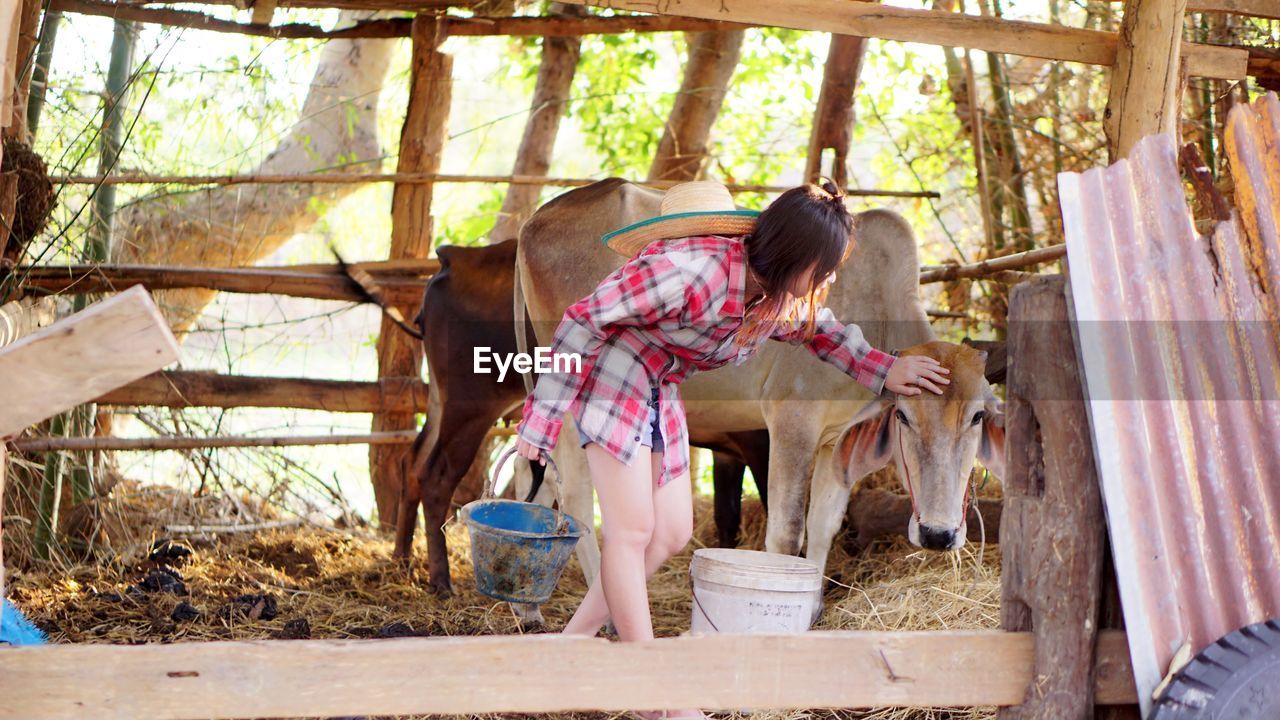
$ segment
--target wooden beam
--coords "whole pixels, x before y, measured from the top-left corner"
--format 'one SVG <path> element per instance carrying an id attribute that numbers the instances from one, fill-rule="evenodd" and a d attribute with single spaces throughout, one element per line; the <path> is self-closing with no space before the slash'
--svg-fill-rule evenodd
<path id="1" fill-rule="evenodd" d="M 1005 20 L 930 10 L 914 10 L 846 0 L 794 0 L 786 3 L 773 0 L 683 0 L 678 3 L 650 0 L 564 0 L 573 3 L 619 10 L 724 20 L 756 25 L 773 26 L 973 49 L 1108 66 L 1115 64 L 1118 39 L 1117 34 L 1037 23 Z M 1237 50 L 1184 42 L 1191 75 L 1233 80 L 1244 78 L 1247 55 Z"/>
<path id="2" fill-rule="evenodd" d="M 580 187 L 598 182 L 602 179 L 547 178 L 532 176 L 471 176 L 430 173 L 357 174 L 345 173 L 312 173 L 308 174 L 277 175 L 199 176 L 127 174 L 108 176 L 52 176 L 51 181 L 55 184 L 160 184 L 205 185 L 317 183 L 336 184 L 390 182 L 409 184 L 443 184 L 466 183 L 557 186 L 562 187 Z M 877 197 L 917 197 L 940 198 L 939 193 L 935 192 L 849 189 L 845 193 L 852 196 Z M 793 187 L 749 184 L 726 184 L 730 192 L 780 193 Z M 682 181 L 647 181 L 631 180 L 635 184 L 662 189 L 670 188 Z"/>
<path id="3" fill-rule="evenodd" d="M 1031 634 L 988 631 L 883 632 L 815 631 L 789 636 L 716 635 L 681 637 L 631 643 L 559 635 L 411 638 L 380 640 L 239 641 L 139 645 L 57 645 L 11 648 L 0 654 L 0 675 L 12 690 L 0 706 L 0 720 L 171 718 L 327 717 L 338 715 L 465 714 L 637 708 L 861 708 L 879 706 L 950 706 L 1005 705 L 1020 699 L 1030 676 Z M 1126 652 L 1122 637 L 1102 648 L 1107 659 Z M 1115 702 L 1115 686 L 1098 696 Z"/>
<path id="4" fill-rule="evenodd" d="M 90 401 L 106 392 L 144 376 L 177 360 L 179 355 L 177 343 L 151 298 L 143 288 L 137 287 L 103 301 L 0 350 L 0 389 L 0 437 L 18 432 L 43 419 Z"/>
<path id="5" fill-rule="evenodd" d="M 1280 4 L 1273 0 L 1187 0 L 1186 11 L 1205 12 L 1218 12 L 1274 19 L 1280 19 Z"/>
<path id="6" fill-rule="evenodd" d="M 417 429 L 390 432 L 350 435 L 247 437 L 225 436 L 199 437 L 163 437 L 141 438 L 97 437 L 42 438 L 14 441 L 10 444 L 19 452 L 79 451 L 93 450 L 106 451 L 153 451 L 232 447 L 243 448 L 340 445 L 360 444 L 365 445 L 396 445 L 411 444 L 418 435 Z M 515 428 L 495 427 L 488 431 L 488 436 L 505 437 L 515 435 Z"/>
<path id="7" fill-rule="evenodd" d="M 153 374 L 102 395 L 95 400 L 99 405 L 185 407 L 275 407 L 359 413 L 394 412 L 407 413 L 426 413 L 427 386 L 416 378 L 386 378 L 383 383 L 289 378 L 220 375 L 212 372 L 166 371 Z"/>
<path id="8" fill-rule="evenodd" d="M 359 10 L 379 10 L 417 12 L 426 14 L 443 12 L 449 9 L 469 9 L 480 4 L 480 0 L 278 0 L 277 8 L 333 8 Z M 186 3 L 189 0 L 120 0 L 122 5 L 135 6 L 149 6 Z M 200 4 L 216 6 L 234 6 L 238 9 L 245 7 L 245 0 L 197 0 Z"/>
<path id="9" fill-rule="evenodd" d="M 1000 538 L 1002 554 L 1002 629 L 1035 632 L 1034 679 L 1021 705 L 1000 709 L 999 720 L 1044 720 L 1094 717 L 1094 649 L 1099 626 L 1105 523 L 1092 451 L 1088 413 L 1068 319 L 1065 276 L 1051 274 L 1017 286 L 1010 295 L 1008 352 L 1011 358 L 1005 416 L 1007 458 L 1004 484 L 1006 508 Z"/>
<path id="10" fill-rule="evenodd" d="M 11 443 L 17 452 L 80 451 L 94 450 L 103 451 L 155 451 L 230 447 L 247 448 L 362 444 L 375 445 L 412 443 L 418 434 L 415 430 L 353 435 L 251 437 L 220 436 L 208 437 L 162 437 L 140 438 L 102 437 L 38 438 L 15 441 Z"/>
<path id="11" fill-rule="evenodd" d="M 53 0 L 50 6 L 59 11 L 218 32 L 287 39 L 393 38 L 409 36 L 413 18 L 390 18 L 360 21 L 351 26 L 329 30 L 309 23 L 292 23 L 269 25 L 222 20 L 204 13 L 166 8 L 141 7 L 97 0 Z M 623 15 L 608 17 L 594 16 L 578 20 L 555 17 L 449 17 L 442 19 L 445 36 L 577 36 L 601 34 L 708 31 L 736 29 L 747 27 L 732 23 L 680 17 L 644 15 Z"/>
<path id="12" fill-rule="evenodd" d="M 152 290 L 202 288 L 223 292 L 272 294 L 328 300 L 363 302 L 364 297 L 348 277 L 338 273 L 338 266 L 307 266 L 326 270 L 316 272 L 287 268 L 201 268 L 135 265 L 76 265 L 72 266 L 36 266 L 19 268 L 18 274 L 27 274 L 22 287 L 54 293 L 84 294 L 116 291 L 140 285 Z M 414 305 L 421 301 L 426 279 L 382 273 L 378 284 L 394 304 Z M 438 266 L 438 261 L 418 261 L 423 267 Z"/>
<path id="13" fill-rule="evenodd" d="M 1122 40 L 1111 75 L 1107 107 L 1103 118 L 1111 162 L 1126 157 L 1134 144 L 1145 136 L 1158 133 L 1176 133 L 1180 107 L 1179 76 L 1185 43 L 1180 42 L 1184 21 L 1186 0 L 1127 0 L 1120 32 Z"/>
<path id="14" fill-rule="evenodd" d="M 931 266 L 922 269 L 919 278 L 919 284 L 949 281 L 964 278 L 984 277 L 1004 271 L 1057 260 L 1067 255 L 1065 244 L 1051 246 L 1009 255 L 965 265 L 943 266 Z"/>

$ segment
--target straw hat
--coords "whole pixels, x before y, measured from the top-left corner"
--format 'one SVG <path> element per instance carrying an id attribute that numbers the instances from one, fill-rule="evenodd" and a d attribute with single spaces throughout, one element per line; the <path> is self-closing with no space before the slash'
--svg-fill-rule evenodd
<path id="1" fill-rule="evenodd" d="M 633 224 L 602 236 L 602 242 L 616 252 L 629 258 L 634 256 L 650 243 L 658 240 L 703 235 L 740 235 L 749 233 L 754 227 L 759 211 L 736 209 L 729 191 L 721 183 L 709 181 L 693 181 L 671 187 L 662 199 L 659 216 Z"/>

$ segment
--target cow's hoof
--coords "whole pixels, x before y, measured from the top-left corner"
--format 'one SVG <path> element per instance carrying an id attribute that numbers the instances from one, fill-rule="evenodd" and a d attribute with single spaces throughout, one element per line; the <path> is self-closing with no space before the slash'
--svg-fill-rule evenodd
<path id="1" fill-rule="evenodd" d="M 440 599 L 445 600 L 449 599 L 453 596 L 453 592 L 450 581 L 439 581 L 431 580 L 428 585 L 428 591 Z"/>
<path id="2" fill-rule="evenodd" d="M 539 605 L 528 603 L 511 603 L 511 607 L 519 622 L 522 632 L 528 632 L 540 629 L 545 629 L 546 624 Z"/>

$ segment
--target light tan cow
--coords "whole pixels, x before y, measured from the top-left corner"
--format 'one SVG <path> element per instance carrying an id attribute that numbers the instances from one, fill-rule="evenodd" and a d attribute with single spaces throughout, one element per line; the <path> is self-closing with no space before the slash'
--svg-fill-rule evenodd
<path id="1" fill-rule="evenodd" d="M 878 403 L 866 388 L 798 346 L 770 341 L 747 363 L 694 374 L 681 386 L 691 438 L 696 441 L 727 432 L 768 428 L 770 438 L 767 551 L 806 556 L 824 567 L 833 537 L 841 524 L 854 480 L 890 461 L 880 437 L 894 397 Z M 526 304 L 540 344 L 547 344 L 566 307 L 593 291 L 599 281 L 625 261 L 598 240 L 609 231 L 658 214 L 661 192 L 612 178 L 564 193 L 541 207 L 522 228 L 517 254 L 517 323 L 523 322 Z M 873 210 L 854 214 L 855 250 L 837 275 L 825 302 L 842 321 L 857 323 L 872 346 L 886 350 L 912 348 L 935 339 L 918 296 L 918 257 L 914 235 L 904 219 L 889 210 Z M 925 448 L 904 432 L 905 464 L 919 484 L 913 491 L 926 523 L 913 522 L 913 542 L 923 544 L 919 527 L 959 531 L 963 523 L 958 510 L 964 491 L 956 479 L 969 473 L 977 447 L 971 433 L 960 440 L 945 440 L 947 406 L 922 399 L 897 398 L 896 409 L 928 431 Z M 592 517 L 592 494 L 585 460 L 572 422 L 565 423 L 553 457 L 566 476 L 568 512 L 580 517 Z M 944 363 L 961 362 L 952 374 L 968 377 L 975 361 L 981 378 L 981 360 L 944 342 L 923 346 L 945 355 Z M 965 397 L 966 408 L 991 393 L 985 380 L 977 383 L 953 381 L 951 395 Z M 579 544 L 579 557 L 589 578 L 598 570 L 599 552 L 595 541 Z M 874 438 L 870 453 L 853 451 L 862 437 Z M 842 436 L 850 449 L 837 460 L 832 453 Z M 964 541 L 960 531 L 947 546 L 953 548 Z M 987 405 L 988 416 L 998 414 L 998 405 Z M 940 547 L 929 534 L 930 547 Z"/>

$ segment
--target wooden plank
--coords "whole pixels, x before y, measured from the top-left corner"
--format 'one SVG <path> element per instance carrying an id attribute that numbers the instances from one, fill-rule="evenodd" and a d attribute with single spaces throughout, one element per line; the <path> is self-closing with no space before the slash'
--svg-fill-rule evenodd
<path id="1" fill-rule="evenodd" d="M 1030 677 L 1032 642 L 1030 634 L 977 631 L 892 633 L 816 631 L 792 636 L 708 635 L 625 643 L 556 634 L 459 638 L 408 638 L 362 641 L 330 640 L 185 643 L 141 646 L 61 645 L 10 649 L 0 654 L 0 681 L 6 689 L 0 720 L 60 718 L 222 718 L 486 713 L 645 708 L 856 708 L 860 707 L 1002 705 L 1017 701 Z"/>
<path id="2" fill-rule="evenodd" d="M 8 450 L 3 438 L 0 438 L 0 599 L 7 597 L 5 593 L 4 577 L 3 544 L 4 492 L 6 482 L 8 459 Z M 4 613 L 2 607 L 0 607 L 0 614 Z"/>
<path id="3" fill-rule="evenodd" d="M 616 10 L 727 20 L 744 23 L 974 49 L 1113 67 L 1116 58 L 1118 38 L 1117 34 L 1023 21 L 1013 21 L 932 10 L 915 10 L 844 0 L 794 0 L 783 3 L 769 0 L 565 0 L 573 3 Z M 1184 42 L 1190 75 L 1235 80 L 1245 77 L 1247 53 L 1241 50 Z"/>
<path id="4" fill-rule="evenodd" d="M 1111 76 L 1104 125 L 1111 162 L 1126 157 L 1137 141 L 1151 134 L 1176 132 L 1180 106 L 1179 77 L 1185 43 L 1180 42 L 1184 21 L 1186 0 L 1170 0 L 1166 2 L 1149 2 L 1145 0 L 1127 0 L 1120 33 L 1122 39 Z"/>
<path id="5" fill-rule="evenodd" d="M 148 293 L 140 286 L 103 301 L 0 350 L 0 377 L 19 381 L 0 383 L 0 436 L 16 433 L 41 420 L 76 406 L 157 370 L 177 360 L 179 355 L 177 343 Z"/>
<path id="6" fill-rule="evenodd" d="M 111 292 L 140 285 L 152 290 L 191 288 L 204 288 L 222 292 L 271 294 L 327 300 L 363 302 L 364 296 L 347 276 L 338 274 L 336 265 L 300 268 L 203 268 L 137 265 L 24 266 L 15 272 L 25 275 L 24 287 L 41 289 L 53 293 L 74 293 L 78 294 Z M 414 306 L 420 302 L 426 281 L 418 277 L 394 277 L 384 273 L 378 282 L 391 303 Z M 438 261 L 414 260 L 421 265 L 432 263 L 438 269 Z M 321 267 L 328 268 L 323 271 L 311 271 Z"/>
<path id="7" fill-rule="evenodd" d="M 101 405 L 188 407 L 281 407 L 339 412 L 375 413 L 380 412 L 426 413 L 427 386 L 416 378 L 386 378 L 382 383 L 270 377 L 234 376 L 206 372 L 165 371 L 150 375 L 100 396 L 95 401 Z"/>
<path id="8" fill-rule="evenodd" d="M 348 27 L 330 30 L 308 23 L 292 23 L 265 25 L 224 20 L 203 13 L 165 8 L 138 7 L 99 0 L 53 0 L 50 6 L 58 11 L 218 32 L 287 39 L 395 38 L 409 36 L 413 18 L 389 18 L 360 21 Z M 569 19 L 554 17 L 454 17 L 444 19 L 443 32 L 448 36 L 576 36 L 602 34 L 715 31 L 747 28 L 734 23 L 680 17 L 640 15 Z"/>
<path id="9" fill-rule="evenodd" d="M 413 25 L 409 100 L 400 138 L 397 173 L 435 173 L 439 171 L 446 140 L 452 92 L 452 57 L 439 51 L 441 25 L 429 16 L 419 14 Z M 433 237 L 432 184 L 396 184 L 392 195 L 390 260 L 426 257 L 430 253 Z M 384 527 L 394 527 L 409 457 L 409 448 L 370 447 L 370 468 L 379 518 Z M 416 376 L 421 372 L 423 352 L 421 342 L 410 337 L 384 315 L 377 344 L 378 378 Z M 416 417 L 411 413 L 378 413 L 371 418 L 371 432 L 416 429 Z"/>
<path id="10" fill-rule="evenodd" d="M 1000 544 L 1002 551 L 1002 628 L 1013 631 L 1035 631 L 1034 678 L 1021 705 L 1000 710 L 1000 720 L 1043 720 L 1094 717 L 1094 654 L 1101 594 L 1102 545 L 1105 528 L 1098 481 L 1092 455 L 1089 421 L 1068 320 L 1064 276 L 1051 274 L 1016 286 L 1010 298 L 1008 353 L 1011 359 L 1005 415 L 1007 466 Z"/>

